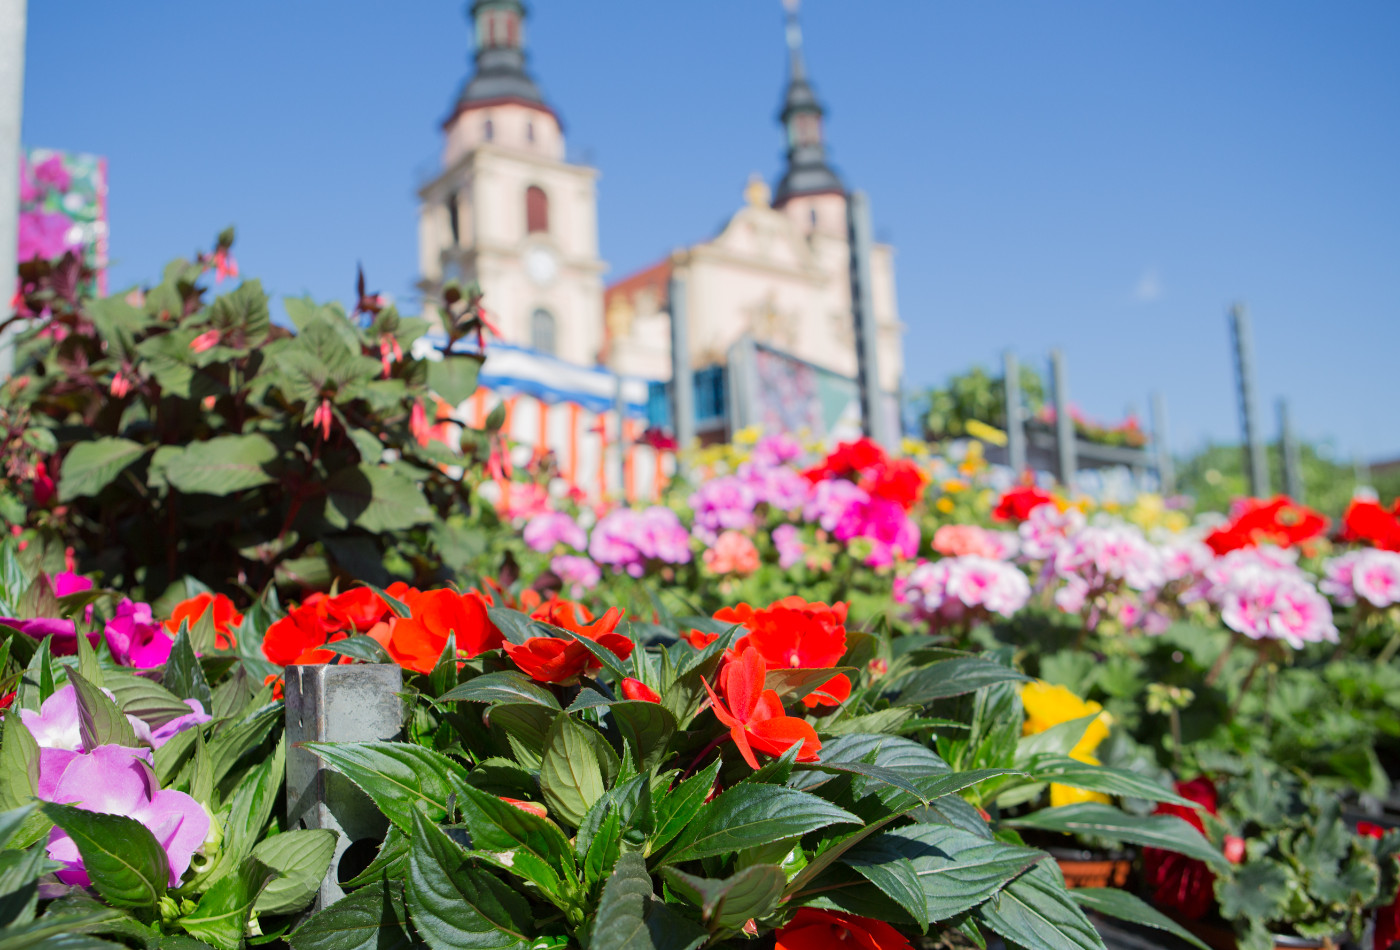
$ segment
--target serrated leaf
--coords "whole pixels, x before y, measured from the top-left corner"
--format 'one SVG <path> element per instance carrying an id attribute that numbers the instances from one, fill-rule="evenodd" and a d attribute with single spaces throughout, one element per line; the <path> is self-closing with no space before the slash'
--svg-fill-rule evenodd
<path id="1" fill-rule="evenodd" d="M 651 851 L 656 852 L 674 839 L 690 823 L 703 807 L 705 800 L 714 789 L 716 778 L 723 761 L 717 758 L 709 767 L 685 780 L 659 798 L 656 807 L 656 828 L 651 839 Z"/>
<path id="2" fill-rule="evenodd" d="M 68 672 L 69 681 L 74 688 L 78 710 L 79 728 L 84 748 L 93 749 L 99 746 L 112 744 L 134 748 L 138 745 L 134 729 L 125 715 L 110 698 L 71 667 Z"/>
<path id="3" fill-rule="evenodd" d="M 105 437 L 76 443 L 62 461 L 58 490 L 60 502 L 67 503 L 77 498 L 97 495 L 146 452 L 147 447 L 127 439 L 110 437 Z"/>
<path id="4" fill-rule="evenodd" d="M 342 528 L 352 524 L 372 533 L 399 531 L 432 521 L 434 513 L 419 488 L 413 481 L 388 466 L 363 464 L 339 469 L 325 483 L 328 501 L 325 516 L 335 527 Z"/>
<path id="5" fill-rule="evenodd" d="M 1140 925 L 1165 931 L 1177 938 L 1203 950 L 1210 950 L 1207 944 L 1173 920 L 1160 912 L 1130 892 L 1115 888 L 1077 888 L 1070 890 L 1070 895 L 1081 907 L 1100 914 Z"/>
<path id="6" fill-rule="evenodd" d="M 170 654 L 162 673 L 162 686 L 179 699 L 194 699 L 199 701 L 205 710 L 212 709 L 212 693 L 186 629 L 181 629 L 173 641 Z"/>
<path id="7" fill-rule="evenodd" d="M 653 899 L 653 888 L 645 861 L 639 853 L 631 852 L 620 857 L 602 892 L 588 945 L 591 950 L 694 950 L 706 941 L 709 934 L 693 922 L 669 912 L 665 905 Z"/>
<path id="8" fill-rule="evenodd" d="M 700 908 L 702 922 L 713 929 L 739 929 L 750 919 L 763 919 L 775 910 L 787 884 L 786 875 L 780 866 L 772 864 L 758 864 L 747 867 L 725 879 L 711 879 L 694 876 L 668 866 L 662 873 L 675 891 Z"/>
<path id="9" fill-rule="evenodd" d="M 168 690 L 150 679 L 121 670 L 105 670 L 102 686 L 113 694 L 114 700 L 123 713 L 136 717 L 154 728 L 164 725 L 175 719 L 189 714 L 191 709 L 185 702 Z"/>
<path id="10" fill-rule="evenodd" d="M 562 712 L 555 717 L 548 735 L 540 770 L 541 791 L 550 811 L 571 827 L 578 827 L 588 809 L 601 797 L 618 774 L 620 763 L 616 753 L 601 734 L 591 727 Z"/>
<path id="11" fill-rule="evenodd" d="M 278 456 L 277 448 L 267 436 L 258 434 L 220 436 L 201 442 L 194 442 L 180 446 L 165 445 L 158 449 L 152 459 L 151 474 L 152 480 L 159 479 L 184 493 L 224 496 L 270 483 L 273 479 L 267 468 Z"/>
<path id="12" fill-rule="evenodd" d="M 288 936 L 288 942 L 294 950 L 407 950 L 420 945 L 412 936 L 406 924 L 406 917 L 399 883 L 381 880 L 366 885 L 310 917 Z"/>
<path id="13" fill-rule="evenodd" d="M 1007 941 L 1029 950 L 1104 950 L 1103 942 L 1097 931 L 1069 895 L 1057 866 L 1051 861 L 1041 861 L 976 909 L 978 916 L 995 932 Z"/>
<path id="14" fill-rule="evenodd" d="M 445 755 L 415 744 L 391 742 L 347 743 L 305 743 L 305 748 L 321 757 L 326 766 L 344 775 L 371 798 L 389 820 L 406 833 L 412 833 L 418 804 L 426 804 L 431 821 L 440 821 L 447 815 L 449 799 L 462 797 L 466 782 L 463 768 Z"/>
<path id="15" fill-rule="evenodd" d="M 438 698 L 438 702 L 460 701 L 493 703 L 531 703 L 555 710 L 561 708 L 553 693 L 519 672 L 512 670 L 484 674 L 462 683 Z"/>
<path id="16" fill-rule="evenodd" d="M 718 796 L 682 831 L 666 855 L 665 863 L 671 864 L 734 851 L 805 833 L 838 823 L 863 824 L 858 817 L 816 796 L 790 788 L 768 785 L 741 784 L 727 790 Z"/>
<path id="17" fill-rule="evenodd" d="M 200 898 L 191 912 L 179 918 L 179 926 L 192 936 L 204 942 L 216 950 L 240 950 L 251 913 L 260 893 L 276 873 L 251 856 L 234 872 L 219 879 Z"/>
<path id="18" fill-rule="evenodd" d="M 1194 803 L 1146 777 L 1125 770 L 1085 763 L 1061 755 L 1041 754 L 1033 757 L 1025 767 L 1030 777 L 1039 781 L 1052 782 L 1086 790 L 1159 802 L 1167 802 L 1188 807 L 1198 807 Z"/>
<path id="19" fill-rule="evenodd" d="M 958 657 L 934 663 L 911 675 L 904 683 L 898 700 L 898 704 L 925 705 L 937 700 L 966 694 L 997 683 L 1028 681 L 1029 677 L 999 663 L 977 657 Z"/>
<path id="20" fill-rule="evenodd" d="M 284 914 L 299 911 L 313 899 L 330 865 L 336 845 L 336 832 L 318 829 L 285 831 L 258 843 L 251 853 L 255 859 L 276 872 L 276 877 L 268 883 L 257 898 L 255 909 L 258 914 Z"/>
<path id="21" fill-rule="evenodd" d="M 130 817 L 86 811 L 69 805 L 46 803 L 42 807 L 43 813 L 71 837 L 78 849 L 93 886 L 110 905 L 132 909 L 147 919 L 154 916 L 158 900 L 165 895 L 170 871 L 165 851 L 149 830 L 140 822 Z"/>
<path id="22" fill-rule="evenodd" d="M 1229 868 L 1228 861 L 1196 829 L 1179 817 L 1168 815 L 1136 816 L 1108 805 L 1089 802 L 1039 810 L 1028 815 L 1002 821 L 1008 826 L 1098 837 L 1168 850 L 1201 860 L 1222 869 Z"/>

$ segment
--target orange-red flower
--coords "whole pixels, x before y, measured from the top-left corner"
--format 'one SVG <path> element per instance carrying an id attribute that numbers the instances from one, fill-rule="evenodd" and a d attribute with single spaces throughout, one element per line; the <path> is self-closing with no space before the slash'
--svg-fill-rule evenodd
<path id="1" fill-rule="evenodd" d="M 322 597 L 292 608 L 287 615 L 272 624 L 266 632 L 262 645 L 263 654 L 271 662 L 280 666 L 321 663 L 334 659 L 335 655 L 322 649 L 337 629 L 326 615 L 323 605 L 327 598 Z"/>
<path id="2" fill-rule="evenodd" d="M 603 665 L 589 650 L 576 640 L 556 637 L 531 637 L 522 646 L 505 641 L 502 647 L 520 669 L 537 681 L 562 684 L 574 682 L 586 672 L 597 672 Z M 596 620 L 586 608 L 573 602 L 555 598 L 531 613 L 533 618 L 561 627 L 597 643 L 622 659 L 629 658 L 634 647 L 633 641 L 614 631 L 623 616 L 623 610 L 615 607 Z"/>
<path id="3" fill-rule="evenodd" d="M 861 488 L 874 497 L 882 498 L 900 505 L 906 511 L 910 510 L 919 500 L 927 479 L 914 462 L 907 459 L 897 459 L 876 466 L 866 472 L 859 482 Z"/>
<path id="4" fill-rule="evenodd" d="M 1282 494 L 1267 502 L 1259 499 L 1241 499 L 1235 504 L 1230 523 L 1207 536 L 1204 541 L 1218 556 L 1237 549 L 1266 544 L 1273 544 L 1285 548 L 1297 545 L 1321 536 L 1328 526 L 1328 519 L 1318 512 L 1296 503 Z"/>
<path id="5" fill-rule="evenodd" d="M 753 768 L 759 768 L 754 751 L 779 757 L 795 744 L 800 744 L 797 761 L 805 762 L 816 761 L 821 744 L 813 727 L 803 719 L 787 716 L 776 691 L 764 687 L 767 668 L 758 649 L 749 648 L 724 665 L 717 678 L 721 696 L 703 679 L 715 716 L 727 727 L 744 760 Z"/>
<path id="6" fill-rule="evenodd" d="M 1054 504 L 1054 499 L 1050 494 L 1032 485 L 1024 485 L 1009 490 L 1001 496 L 991 516 L 995 521 L 1013 521 L 1018 523 L 1028 519 L 1031 511 L 1044 504 Z"/>
<path id="7" fill-rule="evenodd" d="M 798 910 L 791 921 L 776 934 L 775 950 L 876 950 L 911 950 L 910 941 L 887 922 L 850 914 L 803 907 Z"/>
<path id="8" fill-rule="evenodd" d="M 880 465 L 888 461 L 888 456 L 879 444 L 868 438 L 863 437 L 854 441 L 839 443 L 821 464 L 804 472 L 804 476 L 813 483 L 831 478 L 839 478 L 859 475 L 867 469 Z"/>
<path id="9" fill-rule="evenodd" d="M 548 818 L 548 812 L 545 806 L 539 803 L 521 800 L 503 796 L 498 796 L 500 800 L 521 810 L 541 818 Z"/>
<path id="10" fill-rule="evenodd" d="M 621 686 L 621 691 L 625 699 L 629 700 L 656 703 L 660 703 L 660 696 L 650 687 L 641 681 L 630 677 L 622 679 Z"/>
<path id="11" fill-rule="evenodd" d="M 1400 499 L 1396 500 L 1392 510 L 1388 510 L 1377 501 L 1368 499 L 1352 499 L 1344 516 L 1340 540 L 1350 542 L 1363 542 L 1383 550 L 1400 551 Z"/>
<path id="12" fill-rule="evenodd" d="M 201 620 L 206 610 L 212 607 L 215 632 L 215 647 L 220 650 L 231 650 L 237 643 L 231 629 L 242 623 L 243 615 L 235 609 L 233 602 L 225 595 L 205 592 L 180 602 L 174 609 L 171 616 L 164 625 L 171 634 L 178 634 L 182 623 L 187 623 L 191 629 Z"/>
<path id="13" fill-rule="evenodd" d="M 707 633 L 696 629 L 692 629 L 681 635 L 684 640 L 697 650 L 702 650 L 718 639 L 719 634 Z"/>
<path id="14" fill-rule="evenodd" d="M 405 601 L 410 610 L 410 617 L 394 619 L 390 622 L 384 644 L 391 657 L 403 667 L 422 673 L 431 673 L 446 646 L 449 634 L 454 635 L 458 654 L 469 658 L 501 646 L 503 637 L 487 615 L 487 600 L 475 590 L 461 593 L 446 588 L 424 592 L 407 591 Z"/>
<path id="15" fill-rule="evenodd" d="M 768 668 L 788 668 L 819 669 L 835 667 L 847 650 L 845 623 L 848 605 L 842 601 L 830 606 L 823 603 L 810 603 L 793 594 L 759 610 L 743 602 L 733 608 L 724 608 L 715 614 L 717 620 L 743 624 L 750 632 L 735 643 L 734 652 L 739 654 L 750 647 L 757 649 Z M 838 705 L 849 697 L 852 685 L 846 675 L 838 674 L 803 699 L 804 705 L 811 709 L 821 705 Z"/>

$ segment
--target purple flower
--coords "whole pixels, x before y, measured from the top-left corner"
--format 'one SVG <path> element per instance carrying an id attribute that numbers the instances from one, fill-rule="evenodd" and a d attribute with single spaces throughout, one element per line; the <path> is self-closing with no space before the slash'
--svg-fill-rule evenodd
<path id="1" fill-rule="evenodd" d="M 619 508 L 602 517 L 593 528 L 588 551 L 595 562 L 625 571 L 633 577 L 642 577 L 650 560 L 673 564 L 687 563 L 691 560 L 690 537 L 674 511 L 660 506 L 653 506 L 640 512 L 627 508 Z"/>
<path id="2" fill-rule="evenodd" d="M 774 434 L 760 439 L 754 446 L 750 458 L 755 465 L 767 468 L 775 468 L 797 459 L 803 455 L 802 445 L 792 436 L 785 434 Z"/>
<path id="3" fill-rule="evenodd" d="M 812 492 L 812 484 L 795 470 L 787 466 L 766 466 L 747 461 L 739 467 L 737 475 L 750 489 L 758 503 L 763 503 L 782 511 L 792 511 L 805 505 Z"/>
<path id="4" fill-rule="evenodd" d="M 774 529 L 772 533 L 772 538 L 779 555 L 779 566 L 787 570 L 802 561 L 806 550 L 797 527 L 791 524 L 783 524 Z"/>
<path id="5" fill-rule="evenodd" d="M 696 537 L 712 545 L 723 530 L 744 529 L 752 526 L 754 519 L 754 509 L 759 500 L 748 483 L 737 476 L 728 475 L 705 482 L 690 496 L 689 503 L 694 511 L 693 532 Z"/>
<path id="6" fill-rule="evenodd" d="M 597 564 L 586 556 L 570 555 L 559 555 L 551 561 L 550 570 L 559 576 L 564 585 L 570 588 L 572 594 L 575 598 L 581 595 L 582 591 L 596 586 L 601 580 L 601 571 Z"/>
<path id="7" fill-rule="evenodd" d="M 937 625 L 970 619 L 985 619 L 993 614 L 1009 617 L 1024 607 L 1031 594 L 1029 582 L 1021 570 L 1006 562 L 977 555 L 963 555 L 944 558 L 936 562 L 921 562 L 905 577 L 895 581 L 895 600 L 911 606 L 913 616 Z"/>
<path id="8" fill-rule="evenodd" d="M 63 164 L 62 158 L 56 154 L 33 167 L 33 177 L 36 182 L 48 185 L 61 192 L 67 192 L 71 186 L 71 176 Z"/>
<path id="9" fill-rule="evenodd" d="M 186 729 L 212 721 L 212 716 L 205 712 L 201 702 L 195 699 L 187 699 L 183 701 L 192 709 L 191 713 L 179 716 L 160 726 L 149 730 L 149 743 L 153 749 L 158 749 L 176 735 Z"/>
<path id="10" fill-rule="evenodd" d="M 36 186 L 29 173 L 29 167 L 24 157 L 20 156 L 20 187 L 19 198 L 21 206 L 33 204 L 43 200 L 43 191 Z"/>
<path id="11" fill-rule="evenodd" d="M 150 605 L 125 599 L 119 605 L 113 618 L 105 626 L 105 636 L 114 658 L 118 663 L 141 669 L 152 669 L 162 665 L 168 660 L 173 640 L 163 626 L 154 620 Z"/>
<path id="12" fill-rule="evenodd" d="M 587 545 L 587 534 L 570 515 L 560 512 L 545 512 L 536 515 L 528 522 L 523 531 L 523 539 L 530 548 L 541 553 L 549 553 L 560 543 L 574 550 L 583 550 Z"/>
<path id="13" fill-rule="evenodd" d="M 803 519 L 810 523 L 816 523 L 829 532 L 833 531 L 846 515 L 848 508 L 869 501 L 869 495 L 854 483 L 844 479 L 827 479 L 815 484 L 811 493 L 803 508 Z"/>
<path id="14" fill-rule="evenodd" d="M 60 256 L 74 244 L 67 239 L 72 223 L 64 214 L 52 212 L 33 211 L 20 213 L 17 260 L 23 263 L 35 258 L 52 259 Z"/>
<path id="15" fill-rule="evenodd" d="M 73 686 L 67 685 L 58 689 L 42 703 L 38 711 L 23 709 L 19 711 L 22 722 L 30 732 L 41 749 L 71 752 L 90 751 L 83 748 L 76 691 Z M 211 721 L 198 700 L 185 700 L 192 712 L 176 718 L 153 730 L 146 722 L 129 714 L 127 718 L 136 734 L 138 740 L 152 748 L 158 748 L 175 735 L 189 727 Z M 110 691 L 104 690 L 107 696 L 114 699 Z"/>
<path id="16" fill-rule="evenodd" d="M 210 816 L 196 800 L 183 792 L 161 789 L 154 773 L 139 750 L 106 744 L 86 754 L 69 753 L 66 762 L 52 762 L 61 770 L 52 781 L 41 781 L 44 800 L 73 805 L 84 810 L 135 818 L 150 830 L 166 852 L 169 866 L 169 886 L 176 886 L 191 863 L 193 855 L 204 842 L 210 829 Z M 75 842 L 57 826 L 50 833 L 47 849 L 50 857 L 66 866 L 55 875 L 66 884 L 87 886 L 90 882 Z"/>

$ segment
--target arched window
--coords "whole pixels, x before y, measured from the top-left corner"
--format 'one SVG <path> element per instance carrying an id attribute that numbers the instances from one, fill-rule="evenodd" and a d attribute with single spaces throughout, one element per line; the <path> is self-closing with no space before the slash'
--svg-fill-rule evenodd
<path id="1" fill-rule="evenodd" d="M 527 233 L 534 233 L 547 232 L 549 228 L 549 211 L 547 194 L 540 187 L 531 185 L 526 192 L 526 205 Z"/>
<path id="2" fill-rule="evenodd" d="M 555 331 L 555 320 L 552 314 L 543 308 L 539 308 L 533 312 L 531 320 L 531 345 L 536 351 L 550 355 L 555 355 L 556 350 Z"/>
<path id="3" fill-rule="evenodd" d="M 489 118 L 484 119 L 483 132 L 485 141 L 492 141 L 494 136 L 494 128 L 492 120 Z"/>
<path id="4" fill-rule="evenodd" d="M 526 131 L 526 138 L 528 142 L 533 143 L 535 140 L 535 131 L 533 122 L 527 120 Z"/>
<path id="5" fill-rule="evenodd" d="M 453 246 L 458 246 L 460 242 L 460 219 L 457 193 L 453 192 L 448 195 L 446 203 L 448 214 L 451 239 Z"/>

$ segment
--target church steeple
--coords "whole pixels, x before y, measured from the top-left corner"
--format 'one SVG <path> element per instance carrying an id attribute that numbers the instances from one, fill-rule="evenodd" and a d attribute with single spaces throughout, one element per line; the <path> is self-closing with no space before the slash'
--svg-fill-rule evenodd
<path id="1" fill-rule="evenodd" d="M 515 103 L 550 111 L 535 83 L 526 70 L 525 27 L 526 10 L 521 0 L 474 0 L 468 10 L 475 28 L 475 74 L 464 86 L 458 98 L 455 111 L 501 103 Z"/>
<path id="2" fill-rule="evenodd" d="M 783 106 L 779 116 L 787 134 L 787 167 L 775 191 L 774 207 L 782 207 L 789 199 L 805 195 L 833 193 L 844 193 L 844 185 L 827 163 L 822 126 L 824 111 L 807 77 L 798 12 L 799 0 L 783 0 L 786 11 L 786 35 L 789 54 L 789 77 Z"/>

